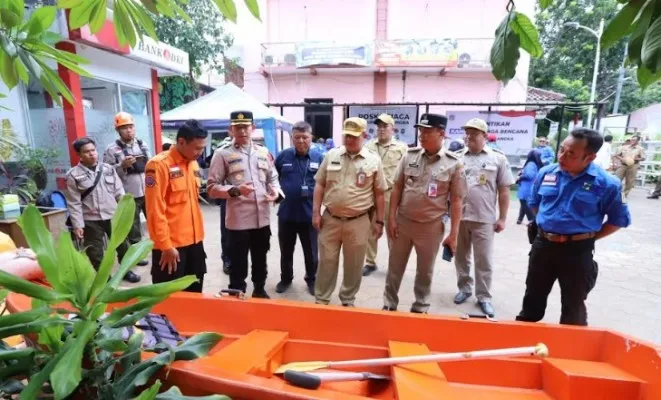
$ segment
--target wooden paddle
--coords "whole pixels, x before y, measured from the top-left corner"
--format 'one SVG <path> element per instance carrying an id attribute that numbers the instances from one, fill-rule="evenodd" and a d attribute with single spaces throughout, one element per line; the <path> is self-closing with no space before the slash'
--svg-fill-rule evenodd
<path id="1" fill-rule="evenodd" d="M 306 372 L 321 369 L 373 366 L 384 366 L 404 364 L 432 362 L 450 361 L 499 357 L 528 356 L 537 356 L 544 357 L 548 356 L 548 347 L 542 343 L 536 344 L 536 346 L 500 349 L 453 353 L 440 353 L 416 356 L 393 357 L 387 358 L 341 361 L 324 361 L 294 362 L 283 365 L 274 372 L 277 374 L 282 374 L 288 371 Z"/>

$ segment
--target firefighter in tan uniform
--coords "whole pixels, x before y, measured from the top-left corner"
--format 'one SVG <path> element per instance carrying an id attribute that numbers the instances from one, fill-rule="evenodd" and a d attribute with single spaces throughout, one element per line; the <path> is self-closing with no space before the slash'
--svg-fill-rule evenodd
<path id="1" fill-rule="evenodd" d="M 414 290 L 415 300 L 410 311 L 418 313 L 426 313 L 430 305 L 428 300 L 430 292 L 435 262 L 442 242 L 455 253 L 462 212 L 462 202 L 466 192 L 466 183 L 464 170 L 459 156 L 442 148 L 447 120 L 445 116 L 437 114 L 423 114 L 420 123 L 414 126 L 420 129 L 420 141 L 421 147 L 410 149 L 399 164 L 395 176 L 389 212 L 388 233 L 392 240 L 384 297 L 384 310 L 396 311 L 399 301 L 398 292 L 412 249 L 416 248 L 417 264 Z M 448 237 L 443 241 L 444 227 L 443 216 L 448 212 L 448 199 L 451 205 L 451 228 Z"/>
<path id="2" fill-rule="evenodd" d="M 344 277 L 339 297 L 344 306 L 353 306 L 356 294 L 360 287 L 368 239 L 371 234 L 378 238 L 383 234 L 385 208 L 384 203 L 384 193 L 387 188 L 381 160 L 375 154 L 363 147 L 366 134 L 367 123 L 364 119 L 355 117 L 346 119 L 343 126 L 343 146 L 330 150 L 325 157 L 315 177 L 316 183 L 313 200 L 313 210 L 312 224 L 319 232 L 318 240 L 319 262 L 315 287 L 316 304 L 328 304 L 336 286 L 340 251 L 343 251 Z M 375 220 L 372 224 L 368 213 L 375 207 Z M 321 215 L 322 203 L 325 207 L 325 213 Z"/>
<path id="3" fill-rule="evenodd" d="M 369 142 L 365 145 L 366 148 L 379 156 L 382 161 L 387 187 L 384 197 L 386 214 L 388 212 L 395 173 L 399 162 L 408 150 L 408 146 L 404 143 L 393 139 L 394 119 L 390 115 L 383 113 L 378 116 L 375 122 L 377 126 L 377 138 Z M 363 276 L 368 276 L 377 269 L 376 258 L 378 246 L 378 240 L 372 236 L 369 236 L 365 265 L 363 269 Z M 391 245 L 391 239 L 387 237 L 389 249 Z M 387 219 L 385 229 L 387 230 Z"/>
<path id="4" fill-rule="evenodd" d="M 98 155 L 96 145 L 93 139 L 87 137 L 76 140 L 72 146 L 80 158 L 79 164 L 70 169 L 66 175 L 67 189 L 65 193 L 66 200 L 74 235 L 78 240 L 82 239 L 87 254 L 94 268 L 98 270 L 104 255 L 106 237 L 111 238 L 111 220 L 116 210 L 119 199 L 125 194 L 122 182 L 112 166 L 98 161 Z M 117 255 L 120 263 L 129 247 L 128 242 L 124 241 L 117 249 Z M 140 281 L 140 277 L 134 274 L 126 274 L 124 279 L 133 283 Z"/>
<path id="5" fill-rule="evenodd" d="M 627 198 L 629 193 L 634 186 L 640 162 L 645 160 L 646 156 L 644 148 L 640 144 L 640 136 L 636 135 L 631 138 L 630 143 L 622 146 L 614 156 L 614 158 L 620 161 L 620 166 L 616 169 L 615 174 L 620 180 L 625 180 L 623 195 L 625 199 Z"/>
<path id="6" fill-rule="evenodd" d="M 255 128 L 252 112 L 248 111 L 235 111 L 230 114 L 231 123 L 232 145 L 217 149 L 214 153 L 209 170 L 207 189 L 210 198 L 227 199 L 226 210 L 226 227 L 229 233 L 229 244 L 231 264 L 229 288 L 245 292 L 248 269 L 248 253 L 251 259 L 253 290 L 252 297 L 261 298 L 270 298 L 265 289 L 267 274 L 267 253 L 270 248 L 270 223 L 271 203 L 282 196 L 276 170 L 269 157 L 268 149 L 253 142 L 251 137 Z"/>

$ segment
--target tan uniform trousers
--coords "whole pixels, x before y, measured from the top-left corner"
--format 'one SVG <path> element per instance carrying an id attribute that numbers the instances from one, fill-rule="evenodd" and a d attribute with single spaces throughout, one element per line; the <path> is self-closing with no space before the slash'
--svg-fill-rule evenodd
<path id="1" fill-rule="evenodd" d="M 371 233 L 371 224 L 368 214 L 351 220 L 342 220 L 331 216 L 328 212 L 324 212 L 322 219 L 322 227 L 318 236 L 318 242 L 319 262 L 315 285 L 315 296 L 317 304 L 328 304 L 336 287 L 339 264 L 340 251 L 342 249 L 344 274 L 341 288 L 339 293 L 339 297 L 343 305 L 352 306 L 361 283 L 362 275 L 362 269 L 365 258 L 368 237 Z"/>
<path id="2" fill-rule="evenodd" d="M 639 164 L 635 164 L 631 166 L 621 165 L 616 169 L 615 174 L 620 180 L 625 179 L 625 181 L 623 193 L 625 198 L 633 188 L 635 184 L 636 177 L 638 169 Z"/>
<path id="3" fill-rule="evenodd" d="M 372 235 L 370 235 L 368 241 L 365 264 L 372 266 L 376 266 L 376 260 L 378 244 L 378 240 Z M 385 234 L 387 231 L 387 216 L 389 212 L 390 202 L 390 196 L 393 190 L 390 190 L 384 193 L 385 207 L 385 213 L 386 217 L 384 219 L 384 235 L 387 238 L 389 250 L 392 245 L 392 241 Z M 374 213 L 374 218 L 373 223 L 376 218 L 376 213 Z"/>
<path id="4" fill-rule="evenodd" d="M 461 221 L 459 229 L 458 241 L 455 259 L 455 264 L 459 290 L 466 293 L 472 293 L 473 285 L 473 279 L 470 275 L 471 265 L 471 253 L 474 253 L 476 298 L 480 301 L 487 301 L 491 299 L 490 289 L 492 280 L 493 267 L 492 254 L 495 233 L 494 224 L 469 221 Z"/>
<path id="5" fill-rule="evenodd" d="M 430 305 L 429 300 L 434 267 L 439 250 L 444 234 L 444 225 L 441 218 L 433 222 L 419 223 L 397 215 L 398 237 L 392 241 L 392 246 L 390 250 L 388 270 L 384 294 L 384 306 L 396 309 L 399 302 L 398 293 L 401 283 L 412 249 L 415 248 L 417 259 L 417 265 L 414 286 L 415 301 L 410 310 L 421 312 L 427 312 Z"/>

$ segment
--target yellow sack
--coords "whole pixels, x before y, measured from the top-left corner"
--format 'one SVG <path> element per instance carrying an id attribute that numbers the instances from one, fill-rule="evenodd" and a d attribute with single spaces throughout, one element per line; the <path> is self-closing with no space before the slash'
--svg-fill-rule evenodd
<path id="1" fill-rule="evenodd" d="M 16 247 L 10 236 L 2 232 L 0 232 L 0 252 L 10 251 L 16 249 Z"/>

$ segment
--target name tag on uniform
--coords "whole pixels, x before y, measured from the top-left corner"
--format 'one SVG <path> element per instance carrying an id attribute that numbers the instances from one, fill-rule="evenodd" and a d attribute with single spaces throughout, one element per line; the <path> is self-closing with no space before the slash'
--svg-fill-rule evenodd
<path id="1" fill-rule="evenodd" d="M 310 191 L 308 186 L 306 185 L 302 185 L 301 188 L 301 197 L 307 198 L 305 197 L 310 197 Z"/>
<path id="2" fill-rule="evenodd" d="M 491 171 L 495 171 L 497 170 L 497 166 L 493 165 L 487 165 L 483 167 L 484 170 Z"/>
<path id="3" fill-rule="evenodd" d="M 430 182 L 428 186 L 428 197 L 432 197 L 433 198 L 437 197 L 438 193 L 438 190 L 437 183 L 433 182 Z"/>
<path id="4" fill-rule="evenodd" d="M 545 175 L 543 179 L 542 185 L 555 186 L 557 185 L 557 176 L 555 175 Z"/>
<path id="5" fill-rule="evenodd" d="M 480 185 L 486 185 L 488 181 L 488 178 L 486 174 L 480 174 L 478 179 L 479 179 L 478 181 Z"/>
<path id="6" fill-rule="evenodd" d="M 335 165 L 339 165 L 342 164 L 338 161 L 332 161 L 331 164 Z"/>
<path id="7" fill-rule="evenodd" d="M 286 167 L 290 167 L 294 165 L 291 163 L 283 163 L 283 165 L 281 166 Z"/>
<path id="8" fill-rule="evenodd" d="M 177 166 L 173 167 L 171 167 L 169 168 L 170 178 L 176 178 L 183 177 L 183 171 Z"/>
<path id="9" fill-rule="evenodd" d="M 313 169 L 318 169 L 319 167 L 319 163 L 317 162 L 311 162 L 310 164 L 310 168 Z"/>

